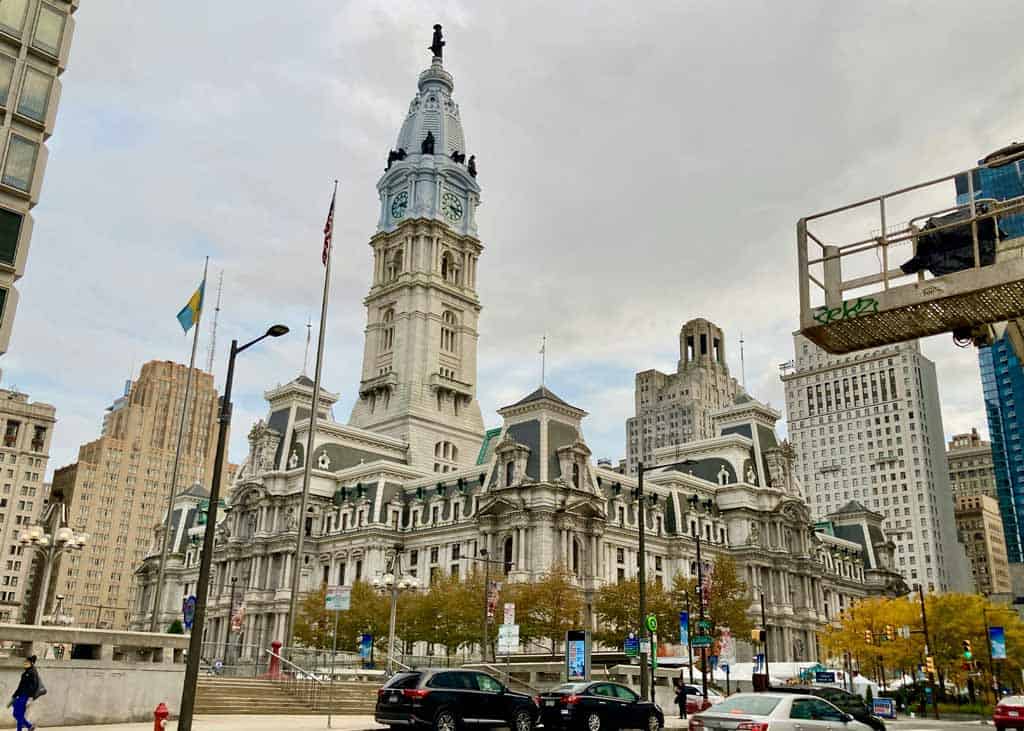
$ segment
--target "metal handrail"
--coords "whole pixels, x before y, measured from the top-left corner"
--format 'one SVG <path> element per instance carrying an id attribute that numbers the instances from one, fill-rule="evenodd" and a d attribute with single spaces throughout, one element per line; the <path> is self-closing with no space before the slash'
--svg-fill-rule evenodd
<path id="1" fill-rule="evenodd" d="M 321 681 L 308 671 L 293 663 L 274 652 L 272 650 L 264 649 L 264 652 L 272 657 L 278 658 L 282 662 L 293 668 L 303 675 L 305 679 L 311 680 L 322 686 L 327 685 Z"/>
<path id="2" fill-rule="evenodd" d="M 526 682 L 513 677 L 509 673 L 501 671 L 500 669 L 489 663 L 481 663 L 482 667 L 497 675 L 504 677 L 507 684 L 516 683 L 528 689 L 532 692 L 539 694 L 544 691 L 542 691 Z"/>

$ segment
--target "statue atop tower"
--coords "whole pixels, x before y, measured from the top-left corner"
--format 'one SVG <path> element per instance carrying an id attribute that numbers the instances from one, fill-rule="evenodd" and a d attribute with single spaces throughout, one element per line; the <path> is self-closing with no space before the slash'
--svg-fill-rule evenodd
<path id="1" fill-rule="evenodd" d="M 428 47 L 432 52 L 434 57 L 441 59 L 443 56 L 443 48 L 445 45 L 442 34 L 442 26 L 436 23 L 433 27 L 433 32 L 432 45 Z"/>

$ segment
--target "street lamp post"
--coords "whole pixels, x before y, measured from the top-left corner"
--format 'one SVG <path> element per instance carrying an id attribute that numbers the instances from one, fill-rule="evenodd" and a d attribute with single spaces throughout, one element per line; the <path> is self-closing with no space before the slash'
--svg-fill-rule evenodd
<path id="1" fill-rule="evenodd" d="M 231 634 L 233 627 L 235 601 L 237 582 L 237 576 L 231 576 L 231 586 L 230 599 L 228 613 L 228 619 L 226 626 L 225 638 L 223 656 L 225 664 L 228 664 L 228 657 L 230 644 Z"/>
<path id="2" fill-rule="evenodd" d="M 231 418 L 231 395 L 235 361 L 238 354 L 268 337 L 280 337 L 289 331 L 286 326 L 278 324 L 272 326 L 262 335 L 240 346 L 236 339 L 231 342 L 224 392 L 221 398 L 218 435 L 207 519 L 200 562 L 200 569 L 196 589 L 196 608 L 191 633 L 181 700 L 178 731 L 191 731 L 202 650 L 203 633 L 216 526 L 216 522 L 223 467 L 225 460 L 227 434 Z"/>
<path id="3" fill-rule="evenodd" d="M 646 468 L 643 462 L 639 462 L 637 469 L 638 479 L 636 493 L 638 508 L 638 565 L 639 621 L 642 632 L 646 632 L 651 652 L 657 652 L 653 646 L 653 632 L 647 628 L 646 618 L 647 612 L 646 589 L 646 508 L 644 498 L 644 475 L 647 470 L 697 464 L 694 460 L 685 459 L 678 462 Z M 646 698 L 650 696 L 653 703 L 655 680 L 652 673 L 648 667 L 648 659 L 646 653 L 640 653 L 641 673 L 641 697 Z"/>
<path id="4" fill-rule="evenodd" d="M 480 557 L 471 556 L 467 557 L 472 560 L 484 563 L 485 567 L 482 639 L 481 656 L 484 663 L 488 662 L 488 652 L 490 648 L 489 637 L 489 626 L 491 619 L 489 609 L 490 579 L 490 568 L 491 564 L 503 564 L 503 561 L 489 558 L 489 554 L 486 548 L 479 549 Z"/>
<path id="5" fill-rule="evenodd" d="M 398 596 L 402 591 L 415 590 L 418 586 L 418 580 L 413 576 L 405 576 L 401 564 L 401 546 L 394 546 L 391 551 L 386 573 L 374 579 L 372 586 L 379 591 L 389 593 L 390 598 L 389 634 L 386 672 L 389 677 L 394 671 L 394 663 L 393 659 L 396 630 L 397 606 Z"/>
<path id="6" fill-rule="evenodd" d="M 701 540 L 699 531 L 696 536 L 696 555 L 698 575 L 697 593 L 700 625 L 702 627 L 705 620 L 705 614 L 704 610 L 705 600 L 703 588 L 703 573 L 701 555 Z M 707 683 L 707 648 L 702 645 L 701 649 L 702 671 L 701 669 L 702 683 L 702 692 L 705 702 L 708 698 Z"/>
<path id="7" fill-rule="evenodd" d="M 88 539 L 87 534 L 76 534 L 68 525 L 63 525 L 55 530 L 52 536 L 44 531 L 43 526 L 38 524 L 22 530 L 18 536 L 18 540 L 22 547 L 34 549 L 38 552 L 44 565 L 43 577 L 39 590 L 39 599 L 36 606 L 33 624 L 41 624 L 46 602 L 53 565 L 57 557 L 63 553 L 82 550 Z"/>
<path id="8" fill-rule="evenodd" d="M 64 595 L 57 595 L 55 605 L 51 615 L 43 615 L 41 623 L 45 625 L 70 626 L 74 621 L 73 617 L 63 613 L 63 605 Z"/>

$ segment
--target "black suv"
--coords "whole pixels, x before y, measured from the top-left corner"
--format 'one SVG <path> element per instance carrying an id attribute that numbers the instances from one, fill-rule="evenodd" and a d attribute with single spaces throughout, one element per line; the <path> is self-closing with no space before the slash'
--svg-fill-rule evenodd
<path id="1" fill-rule="evenodd" d="M 795 693 L 819 697 L 828 701 L 843 711 L 851 715 L 856 720 L 869 726 L 875 731 L 887 731 L 883 720 L 871 714 L 870 709 L 862 697 L 844 690 L 832 687 L 806 686 L 771 687 L 769 692 Z"/>
<path id="2" fill-rule="evenodd" d="M 536 721 L 538 710 L 531 696 L 508 690 L 502 683 L 485 673 L 465 670 L 436 669 L 404 672 L 396 674 L 379 690 L 375 714 L 375 722 L 393 727 L 426 727 L 442 731 L 452 731 L 469 726 L 476 728 L 508 727 L 513 731 L 532 731 Z"/>
<path id="3" fill-rule="evenodd" d="M 583 731 L 600 731 L 618 729 L 640 729 L 644 731 L 658 731 L 664 727 L 664 716 L 661 707 L 642 698 L 629 688 L 617 683 L 599 681 L 566 683 L 538 696 L 542 722 L 545 729 L 579 729 Z"/>

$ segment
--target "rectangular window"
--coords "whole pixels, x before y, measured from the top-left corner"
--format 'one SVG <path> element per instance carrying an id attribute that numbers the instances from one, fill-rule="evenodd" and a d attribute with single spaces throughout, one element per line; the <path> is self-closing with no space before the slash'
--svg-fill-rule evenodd
<path id="1" fill-rule="evenodd" d="M 9 141 L 2 179 L 2 183 L 26 192 L 30 190 L 38 147 L 36 143 L 18 135 L 12 134 Z"/>
<path id="2" fill-rule="evenodd" d="M 53 80 L 51 76 L 30 66 L 26 66 L 25 72 L 17 109 L 17 113 L 39 122 L 44 122 Z"/>
<path id="3" fill-rule="evenodd" d="M 11 266 L 15 264 L 23 216 L 15 212 L 0 208 L 0 263 L 7 264 Z"/>
<path id="4" fill-rule="evenodd" d="M 6 106 L 12 81 L 15 64 L 15 59 L 4 55 L 0 55 L 0 106 Z"/>
<path id="5" fill-rule="evenodd" d="M 32 46 L 54 56 L 59 56 L 66 17 L 64 14 L 55 8 L 44 3 L 40 8 L 36 24 L 35 33 Z"/>
<path id="6" fill-rule="evenodd" d="M 20 36 L 24 25 L 28 3 L 28 0 L 2 0 L 0 3 L 0 28 L 14 35 Z"/>

